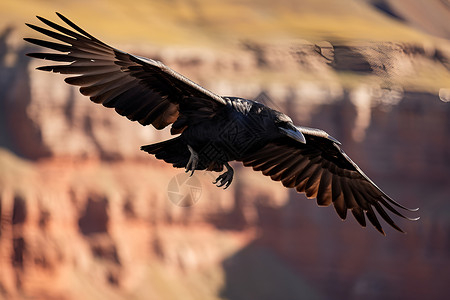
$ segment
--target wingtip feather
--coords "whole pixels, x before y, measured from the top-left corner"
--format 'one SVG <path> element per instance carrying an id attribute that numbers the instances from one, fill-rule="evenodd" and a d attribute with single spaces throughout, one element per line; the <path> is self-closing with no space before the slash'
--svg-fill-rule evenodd
<path id="1" fill-rule="evenodd" d="M 45 23 L 45 21 L 48 21 L 46 19 L 40 16 L 36 15 L 36 18 L 42 22 Z"/>
<path id="2" fill-rule="evenodd" d="M 41 71 L 54 72 L 53 67 L 51 66 L 40 66 L 42 67 L 38 67 L 35 69 Z"/>

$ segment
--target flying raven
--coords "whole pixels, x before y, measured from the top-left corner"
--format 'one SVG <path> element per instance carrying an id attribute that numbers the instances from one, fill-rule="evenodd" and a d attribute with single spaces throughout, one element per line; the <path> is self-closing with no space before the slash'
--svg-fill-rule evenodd
<path id="1" fill-rule="evenodd" d="M 322 130 L 296 126 L 288 116 L 255 101 L 234 97 L 219 96 L 195 83 L 158 61 L 133 55 L 114 48 L 98 40 L 62 15 L 56 13 L 71 29 L 38 16 L 37 18 L 53 30 L 27 24 L 31 28 L 58 41 L 54 42 L 31 38 L 24 38 L 29 42 L 61 53 L 28 53 L 30 57 L 60 62 L 65 64 L 45 66 L 36 69 L 72 75 L 64 79 L 68 84 L 80 86 L 80 92 L 95 102 L 114 109 L 121 115 L 145 125 L 151 124 L 157 129 L 162 129 L 171 124 L 171 133 L 178 137 L 140 148 L 177 168 L 183 168 L 192 175 L 195 170 L 226 171 L 218 177 L 214 183 L 225 188 L 231 184 L 234 171 L 228 162 L 239 161 L 289 188 L 293 188 L 311 198 L 317 198 L 318 205 L 325 206 L 332 204 L 341 219 L 345 219 L 349 209 L 361 226 L 366 226 L 366 216 L 378 231 L 384 233 L 375 211 L 389 224 L 403 233 L 387 213 L 386 209 L 399 216 L 412 220 L 399 212 L 398 208 L 413 211 L 397 203 L 376 186 L 341 149 L 337 140 Z"/>

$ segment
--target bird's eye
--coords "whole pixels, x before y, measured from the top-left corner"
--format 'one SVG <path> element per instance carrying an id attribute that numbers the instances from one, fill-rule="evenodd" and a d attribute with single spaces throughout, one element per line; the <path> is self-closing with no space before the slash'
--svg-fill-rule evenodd
<path id="1" fill-rule="evenodd" d="M 291 128 L 292 126 L 292 122 L 286 121 L 282 120 L 284 121 L 281 121 L 278 123 L 277 124 L 278 127 L 285 128 Z"/>

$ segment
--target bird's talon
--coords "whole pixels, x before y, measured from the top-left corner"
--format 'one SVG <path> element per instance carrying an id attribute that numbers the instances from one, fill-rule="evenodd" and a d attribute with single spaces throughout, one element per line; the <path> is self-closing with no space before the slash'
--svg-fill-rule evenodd
<path id="1" fill-rule="evenodd" d="M 224 188 L 224 190 L 228 188 L 230 186 L 231 182 L 231 181 L 232 180 L 228 181 Z"/>
<path id="2" fill-rule="evenodd" d="M 185 169 L 185 173 L 188 173 L 190 170 L 191 172 L 192 173 L 188 176 L 191 177 L 192 177 L 198 165 L 199 157 L 198 159 L 198 154 L 193 150 L 191 146 L 187 145 L 189 146 L 187 146 L 190 153 L 191 154 L 188 162 L 186 165 Z"/>
<path id="3" fill-rule="evenodd" d="M 217 178 L 213 183 L 214 185 L 215 183 L 217 187 L 222 187 L 225 189 L 229 187 L 232 182 L 233 178 L 234 171 L 233 170 L 227 163 L 226 165 L 227 171 L 222 174 L 219 176 Z"/>

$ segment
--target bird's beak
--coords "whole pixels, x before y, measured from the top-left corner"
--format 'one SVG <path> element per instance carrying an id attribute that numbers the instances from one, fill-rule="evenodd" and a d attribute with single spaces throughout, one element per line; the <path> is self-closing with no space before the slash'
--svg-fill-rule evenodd
<path id="1" fill-rule="evenodd" d="M 306 140 L 303 134 L 293 126 L 290 126 L 290 128 L 286 128 L 280 127 L 279 128 L 282 134 L 283 134 L 301 143 L 306 144 Z"/>

